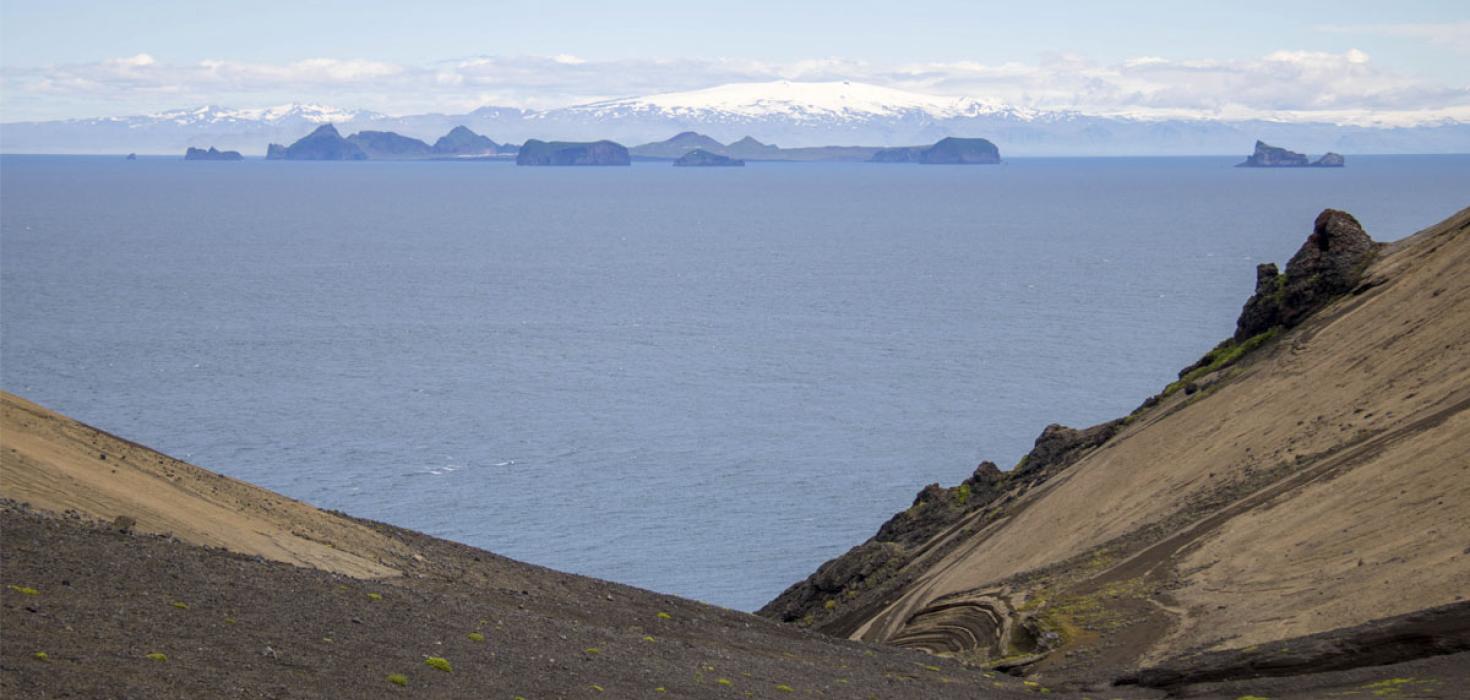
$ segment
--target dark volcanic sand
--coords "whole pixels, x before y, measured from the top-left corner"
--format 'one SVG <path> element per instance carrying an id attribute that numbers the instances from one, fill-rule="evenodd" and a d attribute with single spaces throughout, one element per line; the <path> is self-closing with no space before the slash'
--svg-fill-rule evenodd
<path id="1" fill-rule="evenodd" d="M 0 604 L 0 694 L 7 698 L 395 697 L 695 697 L 976 698 L 1042 694 L 1045 685 L 921 654 L 825 637 L 752 616 L 615 584 L 525 565 L 475 549 L 379 524 L 371 525 L 408 542 L 426 558 L 419 573 L 390 581 L 364 580 L 247 557 L 155 536 L 126 534 L 74 517 L 55 517 L 5 503 L 0 506 L 0 534 L 4 555 Z M 1177 689 L 1176 694 L 1215 697 L 1374 697 L 1385 686 L 1397 697 L 1462 698 L 1470 683 L 1470 655 L 1462 654 L 1352 671 Z M 1104 681 L 1076 695 L 1047 688 L 1047 695 L 1110 698 L 1163 697 L 1163 691 L 1133 687 L 1112 688 Z M 445 657 L 454 667 L 448 674 L 424 665 L 426 656 Z M 406 688 L 387 682 L 393 672 L 408 676 Z M 166 655 L 166 662 L 146 658 L 154 652 Z M 30 596 L 9 586 L 35 588 Z"/>

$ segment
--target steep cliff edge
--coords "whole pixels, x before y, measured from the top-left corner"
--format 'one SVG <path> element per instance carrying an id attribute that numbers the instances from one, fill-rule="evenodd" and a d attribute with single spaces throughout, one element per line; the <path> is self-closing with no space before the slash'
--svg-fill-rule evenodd
<path id="1" fill-rule="evenodd" d="M 1030 454 L 1007 474 L 985 467 L 959 488 L 928 487 L 910 510 L 891 519 L 873 539 L 825 565 L 760 612 L 841 636 L 913 647 L 1054 679 L 1122 675 L 1129 669 L 1173 666 L 1214 653 L 1265 654 L 1272 642 L 1344 630 L 1442 605 L 1462 606 L 1470 584 L 1470 334 L 1470 209 L 1389 247 L 1374 243 L 1350 215 L 1328 209 L 1283 274 L 1264 265 L 1234 334 L 1127 418 L 1079 432 L 1049 427 Z M 1326 653 L 1292 667 L 1296 673 L 1331 667 Z M 1170 675 L 1157 672 L 1133 677 L 1149 683 Z M 1444 651 L 1426 642 L 1424 654 Z"/>

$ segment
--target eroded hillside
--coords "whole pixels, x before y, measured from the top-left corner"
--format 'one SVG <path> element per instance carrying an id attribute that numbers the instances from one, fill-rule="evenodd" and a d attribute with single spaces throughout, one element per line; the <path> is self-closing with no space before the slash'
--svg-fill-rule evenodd
<path id="1" fill-rule="evenodd" d="M 1371 242 L 1350 216 L 1328 210 L 1283 274 L 1265 265 L 1235 334 L 1127 418 L 1079 431 L 1051 425 L 1020 464 L 1004 474 L 987 463 L 958 488 L 928 487 L 907 512 L 894 516 L 873 539 L 827 564 L 762 610 L 763 614 L 843 636 L 908 646 L 1050 677 L 1088 676 L 1175 663 L 1207 651 L 1255 650 L 1271 642 L 1338 630 L 1438 606 L 1461 605 L 1470 590 L 1470 347 L 1470 209 L 1389 247 Z"/>

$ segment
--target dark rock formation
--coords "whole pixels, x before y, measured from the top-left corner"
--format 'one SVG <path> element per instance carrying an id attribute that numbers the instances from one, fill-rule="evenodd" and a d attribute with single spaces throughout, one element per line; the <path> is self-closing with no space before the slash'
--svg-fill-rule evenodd
<path id="1" fill-rule="evenodd" d="M 342 137 L 332 124 L 326 124 L 319 127 L 310 134 L 297 141 L 285 149 L 281 156 L 284 160 L 367 160 L 368 156 L 358 145 Z"/>
<path id="2" fill-rule="evenodd" d="M 918 162 L 922 164 L 993 164 L 1001 162 L 998 149 L 992 142 L 982 138 L 966 138 L 948 137 L 941 140 L 919 154 Z"/>
<path id="3" fill-rule="evenodd" d="M 243 160 L 243 156 L 238 151 L 220 151 L 213 147 L 206 150 L 191 147 L 186 150 L 184 160 L 204 160 L 227 161 L 236 161 Z"/>
<path id="4" fill-rule="evenodd" d="M 1076 429 L 1058 424 L 1048 425 L 1034 442 L 1032 450 L 1020 461 L 1009 476 L 1013 480 L 1024 480 L 1034 483 L 1039 483 L 1070 463 L 1083 452 L 1103 444 L 1120 430 L 1124 423 L 1121 419 L 1082 429 Z"/>
<path id="5" fill-rule="evenodd" d="M 126 156 L 126 160 L 136 160 L 137 158 L 135 153 L 130 153 Z"/>
<path id="6" fill-rule="evenodd" d="M 1262 263 L 1257 266 L 1255 291 L 1246 303 L 1237 321 L 1236 340 L 1243 340 L 1271 328 L 1281 325 L 1281 304 L 1286 277 L 1280 274 L 1276 263 Z M 1185 373 L 1194 368 L 1186 368 Z"/>
<path id="7" fill-rule="evenodd" d="M 1275 265 L 1258 265 L 1256 291 L 1247 302 L 1238 321 L 1234 339 L 1239 342 L 1278 326 L 1294 327 L 1310 314 L 1339 296 L 1353 290 L 1361 281 L 1363 271 L 1374 257 L 1377 246 L 1354 217 L 1345 212 L 1327 208 L 1317 217 L 1312 234 L 1287 264 L 1285 275 L 1275 275 Z"/>
<path id="8" fill-rule="evenodd" d="M 1011 502 L 1022 493 L 1048 480 L 1112 437 L 1125 423 L 1121 419 L 1080 430 L 1054 424 L 1042 431 L 1031 451 L 1009 472 L 1002 472 L 993 462 L 982 462 L 968 478 L 951 489 L 932 483 L 919 492 L 911 507 L 887 520 L 870 540 L 823 564 L 811 577 L 795 584 L 757 612 L 760 615 L 788 622 L 802 621 L 839 636 L 846 634 L 846 602 L 854 599 L 859 606 L 902 584 L 901 570 L 947 529 L 958 527 L 967 517 L 994 504 Z M 991 515 L 979 514 L 982 521 Z"/>
<path id="9" fill-rule="evenodd" d="M 266 157 L 267 160 L 282 160 L 286 158 L 286 153 L 287 149 L 285 145 L 272 143 L 268 145 Z"/>
<path id="10" fill-rule="evenodd" d="M 678 159 L 691 152 L 698 149 L 712 154 L 727 155 L 726 147 L 711 137 L 691 131 L 687 131 L 678 134 L 667 140 L 640 145 L 630 149 L 631 155 L 642 158 Z"/>
<path id="11" fill-rule="evenodd" d="M 388 131 L 361 131 L 346 138 L 346 141 L 359 147 L 371 160 L 401 160 L 426 158 L 433 154 L 433 149 L 423 141 Z"/>
<path id="12" fill-rule="evenodd" d="M 531 139 L 524 144 L 517 155 L 516 164 L 530 166 L 625 166 L 630 164 L 630 154 L 626 148 L 614 142 L 605 140 L 594 142 L 547 142 Z"/>
<path id="13" fill-rule="evenodd" d="M 1314 162 L 1310 161 L 1306 155 L 1266 144 L 1258 140 L 1255 145 L 1254 154 L 1235 167 L 1344 167 L 1345 159 L 1342 155 L 1335 153 L 1327 153 Z"/>
<path id="14" fill-rule="evenodd" d="M 432 152 L 437 155 L 493 155 L 500 152 L 500 145 L 487 137 L 476 133 L 462 125 L 454 128 L 444 136 L 440 137 L 432 146 Z"/>
<path id="15" fill-rule="evenodd" d="M 745 161 L 709 152 L 702 149 L 696 149 L 684 155 L 674 162 L 674 166 L 679 167 L 741 167 L 745 166 Z"/>

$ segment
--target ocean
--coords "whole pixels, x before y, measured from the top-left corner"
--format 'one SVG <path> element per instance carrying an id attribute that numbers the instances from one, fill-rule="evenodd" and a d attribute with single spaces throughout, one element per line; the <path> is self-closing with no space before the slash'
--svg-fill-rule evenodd
<path id="1" fill-rule="evenodd" d="M 499 162 L 186 162 L 176 158 L 0 156 L 0 383 L 5 389 L 166 453 L 321 506 L 428 532 L 526 561 L 752 611 L 829 558 L 864 540 L 930 481 L 954 485 L 987 458 L 1009 469 L 1048 423 L 1085 426 L 1126 414 L 1231 331 L 1260 261 L 1286 263 L 1325 206 L 1350 210 L 1377 240 L 1398 240 L 1470 204 L 1470 156 L 1349 156 L 1346 169 L 1232 169 L 1238 158 L 1015 159 L 994 167 L 755 162 L 745 168 L 689 169 L 640 162 L 629 168 L 521 168 Z"/>

